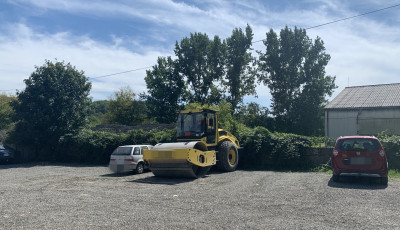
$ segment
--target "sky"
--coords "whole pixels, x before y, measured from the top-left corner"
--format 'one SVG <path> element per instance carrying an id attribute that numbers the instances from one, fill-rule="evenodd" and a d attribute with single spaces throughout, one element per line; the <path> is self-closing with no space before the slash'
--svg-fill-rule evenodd
<path id="1" fill-rule="evenodd" d="M 146 92 L 145 71 L 155 65 L 158 57 L 174 56 L 174 47 L 176 43 L 196 32 L 206 33 L 211 39 L 216 34 L 222 39 L 229 37 L 235 28 L 245 28 L 248 23 L 254 32 L 252 49 L 266 52 L 261 40 L 266 38 L 266 32 L 272 29 L 277 33 L 286 26 L 290 27 L 307 28 L 307 34 L 312 41 L 319 37 L 324 41 L 326 52 L 332 56 L 326 68 L 326 75 L 335 76 L 337 88 L 328 100 L 332 100 L 340 91 L 349 86 L 400 83 L 400 0 L 366 0 L 360 1 L 338 0 L 193 0 L 178 1 L 163 0 L 0 0 L 0 93 L 13 94 L 26 88 L 24 82 L 35 70 L 35 66 L 44 66 L 45 60 L 70 62 L 77 70 L 82 70 L 92 83 L 91 96 L 93 100 L 109 99 L 113 93 L 129 85 L 136 94 Z M 267 86 L 260 83 L 257 87 L 257 96 L 245 96 L 245 102 L 255 102 L 267 107 L 271 105 L 271 97 Z M 310 28 L 319 25 L 392 6 L 396 7 L 318 27 Z"/>

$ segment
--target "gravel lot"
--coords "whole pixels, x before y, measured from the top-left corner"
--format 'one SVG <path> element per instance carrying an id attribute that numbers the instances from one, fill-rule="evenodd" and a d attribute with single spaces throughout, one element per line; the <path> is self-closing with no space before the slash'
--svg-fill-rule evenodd
<path id="1" fill-rule="evenodd" d="M 0 229 L 132 229 L 136 228 L 145 229 L 361 229 L 400 229 L 400 180 L 390 180 L 387 187 L 367 179 L 348 179 L 340 183 L 333 182 L 330 175 L 323 173 L 291 173 L 267 171 L 238 171 L 231 173 L 223 173 L 213 172 L 204 178 L 195 180 L 158 178 L 149 172 L 140 175 L 126 174 L 118 176 L 111 174 L 105 166 L 96 167 L 69 165 L 0 165 Z"/>

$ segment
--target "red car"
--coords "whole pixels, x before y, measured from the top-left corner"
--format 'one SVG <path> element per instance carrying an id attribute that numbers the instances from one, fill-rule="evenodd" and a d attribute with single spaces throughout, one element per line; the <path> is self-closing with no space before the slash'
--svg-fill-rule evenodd
<path id="1" fill-rule="evenodd" d="M 388 181 L 388 166 L 386 154 L 380 142 L 376 137 L 370 136 L 346 136 L 344 137 L 339 137 L 336 142 L 332 155 L 332 165 L 333 175 L 332 177 L 333 181 L 339 181 L 340 176 L 363 176 L 376 177 L 380 178 L 382 184 L 387 185 Z"/>

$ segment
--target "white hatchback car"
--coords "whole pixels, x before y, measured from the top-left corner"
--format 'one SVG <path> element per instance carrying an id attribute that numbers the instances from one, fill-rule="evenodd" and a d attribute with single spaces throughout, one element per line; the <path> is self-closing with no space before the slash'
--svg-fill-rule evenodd
<path id="1" fill-rule="evenodd" d="M 145 162 L 143 160 L 143 149 L 151 149 L 154 147 L 151 145 L 127 145 L 123 146 L 120 146 L 116 148 L 110 156 L 109 169 L 115 173 L 122 173 L 134 170 L 137 174 L 142 174 L 146 166 Z"/>

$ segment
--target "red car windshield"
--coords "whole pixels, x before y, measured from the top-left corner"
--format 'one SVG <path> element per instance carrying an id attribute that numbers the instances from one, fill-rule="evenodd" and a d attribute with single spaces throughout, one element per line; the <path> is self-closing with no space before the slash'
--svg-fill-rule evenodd
<path id="1" fill-rule="evenodd" d="M 337 148 L 342 151 L 376 151 L 380 149 L 380 145 L 379 141 L 375 139 L 361 138 L 347 138 L 345 139 L 340 139 L 337 144 Z"/>

